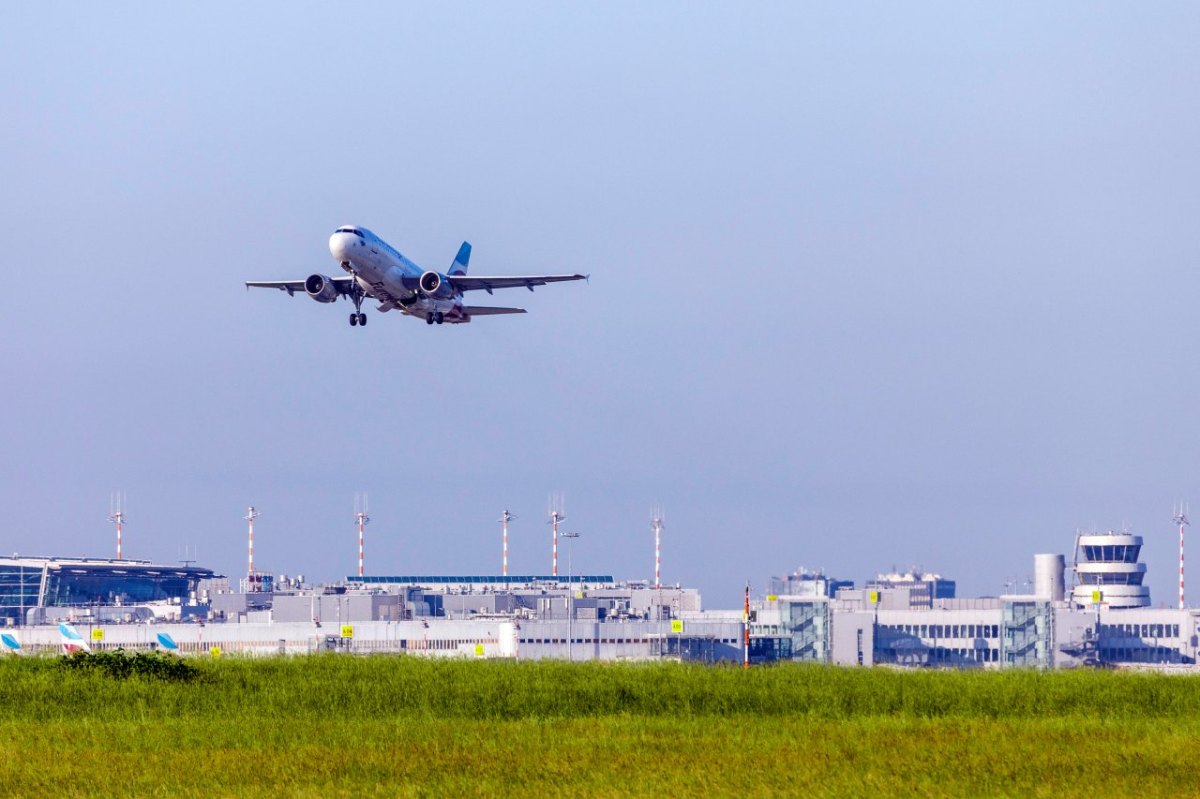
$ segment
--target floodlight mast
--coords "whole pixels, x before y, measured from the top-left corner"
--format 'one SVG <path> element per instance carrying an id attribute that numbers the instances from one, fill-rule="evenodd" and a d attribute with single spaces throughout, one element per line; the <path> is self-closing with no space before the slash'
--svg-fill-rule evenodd
<path id="1" fill-rule="evenodd" d="M 254 566 L 254 550 L 253 539 L 254 521 L 261 515 L 254 506 L 249 506 L 247 514 L 244 518 L 248 523 L 248 577 L 252 587 L 253 585 L 253 577 L 255 573 Z"/>
<path id="2" fill-rule="evenodd" d="M 505 509 L 502 513 L 500 521 L 502 525 L 502 573 L 506 578 L 508 574 L 508 523 L 512 520 L 517 519 L 516 515 Z"/>
<path id="3" fill-rule="evenodd" d="M 552 565 L 551 576 L 558 577 L 558 540 L 559 536 L 558 527 L 559 523 L 566 520 L 564 509 L 565 502 L 561 494 L 551 496 L 549 513 L 552 530 Z"/>
<path id="4" fill-rule="evenodd" d="M 562 536 L 568 540 L 568 603 L 567 607 L 568 613 L 568 660 L 573 663 L 573 626 L 574 608 L 573 604 L 575 596 L 572 569 L 572 559 L 573 541 L 581 536 L 578 532 L 564 532 Z"/>
<path id="5" fill-rule="evenodd" d="M 1185 504 L 1181 502 L 1173 517 L 1174 523 L 1178 526 L 1179 536 L 1179 588 L 1178 605 L 1179 609 L 1185 609 L 1184 556 L 1185 528 L 1190 524 L 1187 513 L 1188 509 Z"/>
<path id="6" fill-rule="evenodd" d="M 127 520 L 124 509 L 125 505 L 125 492 L 117 491 L 110 494 L 110 513 L 108 517 L 109 522 L 114 523 L 116 531 L 116 560 L 123 560 L 122 537 L 123 527 Z"/>
<path id="7" fill-rule="evenodd" d="M 357 523 L 358 533 L 358 575 L 360 578 L 364 576 L 364 528 L 370 520 L 367 510 L 368 504 L 368 497 L 367 493 L 363 492 L 355 494 L 355 518 Z"/>

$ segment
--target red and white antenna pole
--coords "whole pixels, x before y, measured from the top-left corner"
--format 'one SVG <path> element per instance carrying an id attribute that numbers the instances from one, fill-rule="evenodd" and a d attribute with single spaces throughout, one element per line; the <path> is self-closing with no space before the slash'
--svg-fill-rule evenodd
<path id="1" fill-rule="evenodd" d="M 1184 573 L 1184 555 L 1185 527 L 1189 525 L 1189 521 L 1187 517 L 1186 508 L 1181 504 L 1178 511 L 1172 519 L 1178 525 L 1179 533 L 1179 608 L 1183 610 L 1186 606 L 1185 604 Z"/>
<path id="2" fill-rule="evenodd" d="M 244 518 L 248 523 L 248 577 L 252 579 L 254 574 L 254 549 L 253 538 L 254 520 L 260 516 L 260 513 L 256 510 L 254 506 L 249 506 L 247 514 Z"/>
<path id="3" fill-rule="evenodd" d="M 355 516 L 358 528 L 358 577 L 364 577 L 364 527 L 370 520 L 367 511 L 367 493 L 355 494 Z"/>
<path id="4" fill-rule="evenodd" d="M 116 532 L 116 560 L 123 560 L 122 539 L 122 531 L 126 518 L 124 511 L 124 496 L 123 492 L 114 492 L 110 497 L 110 514 L 108 518 L 110 522 L 115 524 Z"/>
<path id="5" fill-rule="evenodd" d="M 749 651 L 750 647 L 749 606 L 749 596 L 750 590 L 749 583 L 746 584 L 745 592 L 743 618 L 744 635 L 743 644 L 743 668 L 748 670 L 750 666 Z"/>
<path id="6" fill-rule="evenodd" d="M 664 525 L 661 511 L 655 510 L 652 515 L 652 527 L 655 537 L 655 574 L 654 584 L 655 588 L 661 588 L 661 535 Z"/>
<path id="7" fill-rule="evenodd" d="M 503 576 L 508 576 L 508 522 L 515 518 L 506 508 L 502 514 L 501 522 L 502 524 L 502 572 Z"/>
<path id="8" fill-rule="evenodd" d="M 551 518 L 552 534 L 552 576 L 557 577 L 558 573 L 558 524 L 566 518 L 559 510 L 552 510 L 550 514 Z"/>

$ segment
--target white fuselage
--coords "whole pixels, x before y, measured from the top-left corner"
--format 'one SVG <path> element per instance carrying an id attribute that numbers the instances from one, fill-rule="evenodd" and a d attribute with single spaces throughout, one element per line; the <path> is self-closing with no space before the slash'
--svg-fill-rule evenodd
<path id="1" fill-rule="evenodd" d="M 424 318 L 429 314 L 442 313 L 449 322 L 462 317 L 462 295 L 458 292 L 447 298 L 436 298 L 419 291 L 419 281 L 424 271 L 389 244 L 367 229 L 356 226 L 345 226 L 332 233 L 329 242 L 330 253 L 342 268 L 355 277 L 356 281 L 365 293 L 381 302 L 380 311 L 396 308 L 407 314 Z"/>

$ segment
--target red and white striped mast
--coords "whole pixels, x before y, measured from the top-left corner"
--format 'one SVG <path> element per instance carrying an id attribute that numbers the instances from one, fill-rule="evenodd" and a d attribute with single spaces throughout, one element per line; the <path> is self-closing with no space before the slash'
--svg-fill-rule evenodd
<path id="1" fill-rule="evenodd" d="M 551 496 L 550 509 L 549 513 L 552 530 L 552 577 L 558 577 L 558 526 L 560 522 L 565 521 L 564 503 L 562 494 Z"/>
<path id="2" fill-rule="evenodd" d="M 360 578 L 364 576 L 364 527 L 370 520 L 367 511 L 368 502 L 367 493 L 355 493 L 355 517 L 358 529 L 358 575 Z"/>
<path id="3" fill-rule="evenodd" d="M 508 510 L 504 509 L 501 519 L 502 529 L 502 572 L 503 576 L 508 576 L 508 523 L 517 517 Z"/>
<path id="4" fill-rule="evenodd" d="M 1173 517 L 1173 521 L 1178 525 L 1179 533 L 1179 608 L 1183 609 L 1186 607 L 1185 603 L 1184 576 L 1184 553 L 1185 527 L 1190 524 L 1187 515 L 1187 509 L 1182 503 Z"/>
<path id="5" fill-rule="evenodd" d="M 749 601 L 750 587 L 748 582 L 745 589 L 744 601 L 743 620 L 744 635 L 743 640 L 743 669 L 749 669 L 750 665 L 750 658 L 749 654 L 750 646 L 750 628 L 749 624 L 750 616 L 750 605 Z"/>
<path id="6" fill-rule="evenodd" d="M 652 514 L 651 527 L 654 532 L 655 540 L 655 555 L 654 588 L 661 588 L 661 535 L 664 528 L 664 515 L 660 509 L 653 509 Z"/>
<path id="7" fill-rule="evenodd" d="M 123 526 L 127 520 L 124 510 L 125 500 L 125 496 L 123 492 L 113 492 L 110 496 L 110 513 L 107 520 L 115 524 L 116 532 L 116 560 L 123 560 L 122 539 L 122 534 Z"/>
<path id="8" fill-rule="evenodd" d="M 254 522 L 261 514 L 256 510 L 254 506 L 249 506 L 247 514 L 244 518 L 248 523 L 248 580 L 253 587 L 254 565 L 254 551 L 253 536 Z"/>
<path id="9" fill-rule="evenodd" d="M 552 531 L 552 576 L 557 577 L 558 573 L 558 524 L 566 519 L 565 515 L 557 510 L 550 511 Z"/>

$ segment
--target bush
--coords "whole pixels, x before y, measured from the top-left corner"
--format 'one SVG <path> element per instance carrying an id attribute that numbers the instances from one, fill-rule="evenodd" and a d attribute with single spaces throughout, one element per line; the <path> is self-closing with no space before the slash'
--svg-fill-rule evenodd
<path id="1" fill-rule="evenodd" d="M 126 679 L 132 677 L 173 681 L 189 681 L 199 676 L 199 669 L 175 655 L 139 652 L 130 655 L 120 648 L 112 652 L 76 652 L 58 660 L 60 667 L 70 670 L 101 674 L 117 679 Z"/>

